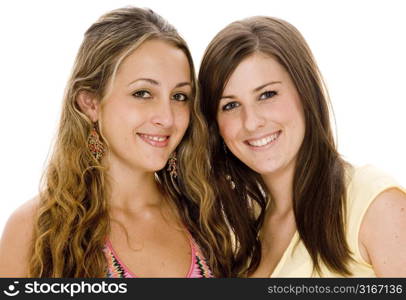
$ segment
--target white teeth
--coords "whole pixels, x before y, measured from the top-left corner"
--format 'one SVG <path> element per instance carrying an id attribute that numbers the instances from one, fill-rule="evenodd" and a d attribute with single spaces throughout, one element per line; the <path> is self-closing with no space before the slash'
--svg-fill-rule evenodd
<path id="1" fill-rule="evenodd" d="M 275 140 L 279 135 L 279 132 L 276 133 L 270 136 L 260 139 L 259 140 L 249 141 L 248 144 L 252 146 L 259 147 L 264 146 Z"/>
<path id="2" fill-rule="evenodd" d="M 168 138 L 166 137 L 158 137 L 156 136 L 142 135 L 146 138 L 150 140 L 156 141 L 159 142 L 165 141 Z"/>

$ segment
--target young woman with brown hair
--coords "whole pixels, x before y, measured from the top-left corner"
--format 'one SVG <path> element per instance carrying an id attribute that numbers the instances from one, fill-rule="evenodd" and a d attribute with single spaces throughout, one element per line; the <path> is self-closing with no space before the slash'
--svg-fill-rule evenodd
<path id="1" fill-rule="evenodd" d="M 406 191 L 391 178 L 372 166 L 356 167 L 344 161 L 337 151 L 330 122 L 330 112 L 327 92 L 312 54 L 304 39 L 297 29 L 285 21 L 268 17 L 252 17 L 229 25 L 219 32 L 210 43 L 204 55 L 199 73 L 200 95 L 200 106 L 209 127 L 210 149 L 213 182 L 219 201 L 248 204 L 247 219 L 255 220 L 258 207 L 260 213 L 257 222 L 258 237 L 262 244 L 255 244 L 248 274 L 255 277 L 272 277 L 349 276 L 361 277 L 382 276 L 406 276 Z M 234 227 L 240 220 L 231 220 Z"/>

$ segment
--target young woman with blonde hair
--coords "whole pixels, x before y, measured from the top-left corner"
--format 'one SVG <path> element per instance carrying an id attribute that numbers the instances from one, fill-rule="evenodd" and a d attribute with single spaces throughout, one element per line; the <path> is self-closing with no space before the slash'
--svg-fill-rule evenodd
<path id="1" fill-rule="evenodd" d="M 406 277 L 406 190 L 399 186 L 394 179 L 372 166 L 355 167 L 344 161 L 337 151 L 330 122 L 330 113 L 327 94 L 321 76 L 311 52 L 303 37 L 295 27 L 283 20 L 267 17 L 253 17 L 232 23 L 219 32 L 210 43 L 203 57 L 199 74 L 199 80 L 201 91 L 200 106 L 209 127 L 213 185 L 217 191 L 218 200 L 224 202 L 250 203 L 252 212 L 246 215 L 251 219 L 259 204 L 261 214 L 259 219 L 261 248 L 256 244 L 249 269 L 250 276 L 260 277 L 277 277 L 344 276 L 367 277 L 381 276 Z"/>
<path id="2" fill-rule="evenodd" d="M 0 274 L 4 277 L 32 276 L 37 277 L 191 277 L 233 276 L 238 256 L 234 256 L 229 228 L 221 209 L 221 203 L 214 202 L 213 192 L 207 180 L 209 172 L 205 152 L 207 132 L 195 102 L 196 85 L 193 63 L 187 45 L 174 28 L 152 10 L 130 7 L 111 11 L 103 16 L 87 30 L 77 56 L 72 74 L 66 88 L 58 133 L 39 196 L 19 208 L 8 220 L 0 245 Z"/>

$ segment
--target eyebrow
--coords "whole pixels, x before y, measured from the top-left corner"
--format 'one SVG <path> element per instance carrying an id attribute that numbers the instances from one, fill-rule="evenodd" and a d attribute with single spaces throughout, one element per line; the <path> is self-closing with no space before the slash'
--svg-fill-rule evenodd
<path id="1" fill-rule="evenodd" d="M 158 86 L 160 86 L 160 83 L 157 81 L 153 79 L 149 78 L 139 78 L 129 83 L 129 85 L 131 85 L 139 81 L 145 81 L 151 84 Z M 185 86 L 190 86 L 191 88 L 192 84 L 189 82 L 181 82 L 176 85 L 175 88 L 179 88 Z"/>
<path id="2" fill-rule="evenodd" d="M 189 82 L 180 82 L 182 83 L 178 83 L 175 87 L 175 88 L 179 88 L 184 86 L 188 86 L 192 87 L 192 84 Z"/>
<path id="3" fill-rule="evenodd" d="M 255 93 L 259 91 L 265 87 L 269 85 L 277 84 L 281 84 L 283 82 L 279 81 L 272 81 L 261 85 L 257 87 L 252 90 L 252 93 Z M 220 100 L 225 99 L 234 99 L 237 97 L 233 95 L 224 95 L 226 96 L 222 96 Z"/>

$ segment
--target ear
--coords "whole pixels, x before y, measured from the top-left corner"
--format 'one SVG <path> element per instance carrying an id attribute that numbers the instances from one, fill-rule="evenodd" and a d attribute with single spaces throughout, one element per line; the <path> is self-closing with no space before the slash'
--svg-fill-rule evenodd
<path id="1" fill-rule="evenodd" d="M 88 91 L 83 90 L 78 93 L 78 94 L 76 98 L 76 101 L 82 113 L 84 113 L 93 123 L 97 121 L 98 121 L 99 108 L 100 106 L 99 102 L 94 94 Z"/>

